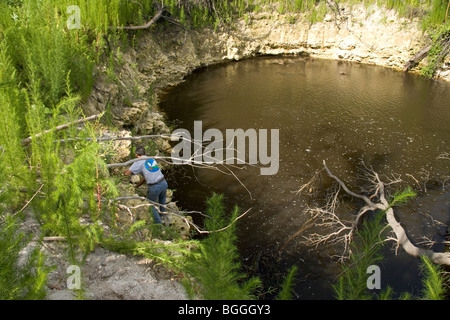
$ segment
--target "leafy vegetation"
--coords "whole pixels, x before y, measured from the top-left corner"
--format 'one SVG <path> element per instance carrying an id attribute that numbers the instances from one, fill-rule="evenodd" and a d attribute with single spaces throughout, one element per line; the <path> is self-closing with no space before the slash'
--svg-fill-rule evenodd
<path id="1" fill-rule="evenodd" d="M 342 275 L 338 279 L 337 284 L 333 286 L 336 298 L 339 300 L 369 300 L 373 299 L 384 300 L 390 300 L 395 299 L 395 293 L 389 285 L 382 290 L 370 290 L 367 288 L 368 270 L 369 266 L 375 265 L 383 260 L 383 256 L 381 253 L 382 244 L 378 231 L 382 231 L 384 224 L 376 217 L 376 221 L 366 222 L 361 230 L 358 234 L 360 238 L 357 244 L 353 244 L 352 248 L 356 250 L 352 255 L 349 265 L 343 267 Z M 445 300 L 448 293 L 447 277 L 445 271 L 441 267 L 434 264 L 426 257 L 422 255 L 420 264 L 422 272 L 422 282 L 423 288 L 420 296 L 414 297 L 406 292 L 398 294 L 397 299 L 402 300 L 418 299 L 421 300 Z M 382 217 L 382 213 L 377 216 Z"/>
<path id="2" fill-rule="evenodd" d="M 422 256 L 421 259 L 421 266 L 423 274 L 423 278 L 422 282 L 424 287 L 422 291 L 421 299 L 426 300 L 446 300 L 446 297 L 448 288 L 446 284 L 448 277 L 445 272 L 441 267 L 436 265 L 431 262 L 429 258 Z"/>
<path id="3" fill-rule="evenodd" d="M 193 281 L 186 284 L 191 288 L 188 292 L 195 292 L 205 299 L 218 300 L 233 300 L 231 299 L 243 300 L 256 299 L 255 292 L 262 282 L 257 278 L 252 278 L 245 281 L 245 274 L 241 273 L 236 244 L 236 235 L 235 230 L 236 226 L 233 222 L 230 227 L 223 231 L 210 233 L 207 238 L 201 241 L 199 245 L 199 255 L 192 256 L 192 259 L 188 260 L 185 265 L 185 269 L 189 275 L 199 282 L 199 286 L 195 286 Z M 236 206 L 232 212 L 228 222 L 225 216 L 225 209 L 223 203 L 223 195 L 214 194 L 207 202 L 208 206 L 207 213 L 208 217 L 205 222 L 205 227 L 209 230 L 215 231 L 224 228 L 237 218 L 239 210 Z"/>
<path id="4" fill-rule="evenodd" d="M 381 221 L 385 216 L 379 213 L 373 217 L 373 220 L 366 220 L 358 231 L 355 241 L 351 243 L 352 251 L 349 264 L 343 266 L 342 274 L 338 279 L 337 284 L 333 286 L 338 300 L 368 300 L 373 298 L 371 293 L 367 290 L 367 268 L 383 260 L 381 250 L 383 242 L 381 237 L 385 224 Z"/>
<path id="5" fill-rule="evenodd" d="M 448 24 L 436 27 L 432 34 L 432 47 L 428 55 L 428 65 L 422 69 L 422 74 L 430 78 L 434 76 L 437 70 L 443 63 L 446 57 L 450 52 L 450 23 L 446 23 Z"/>
<path id="6" fill-rule="evenodd" d="M 46 297 L 46 284 L 47 276 L 50 270 L 45 264 L 45 258 L 40 250 L 39 246 L 30 247 L 30 237 L 18 231 L 19 224 L 16 217 L 12 216 L 7 216 L 1 221 L 0 230 L 0 299 L 5 300 L 15 300 L 20 299 L 24 300 L 43 299 Z M 25 257 L 19 253 L 27 248 L 29 252 Z"/>
<path id="7" fill-rule="evenodd" d="M 278 300 L 292 300 L 292 288 L 295 283 L 295 277 L 298 271 L 298 267 L 294 265 L 289 271 L 287 275 L 282 284 L 281 289 L 278 294 L 276 298 Z"/>

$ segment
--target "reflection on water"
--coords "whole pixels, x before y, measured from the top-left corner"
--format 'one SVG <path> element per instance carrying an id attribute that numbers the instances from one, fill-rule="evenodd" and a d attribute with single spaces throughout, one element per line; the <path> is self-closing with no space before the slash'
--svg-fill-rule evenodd
<path id="1" fill-rule="evenodd" d="M 160 106 L 170 120 L 179 120 L 182 128 L 193 130 L 194 120 L 203 120 L 203 129 L 216 128 L 223 132 L 227 129 L 280 129 L 280 168 L 275 176 L 260 176 L 258 168 L 233 169 L 248 192 L 234 176 L 203 169 L 187 169 L 184 176 L 180 171 L 171 182 L 171 187 L 177 189 L 176 196 L 182 208 L 197 208 L 213 192 L 225 193 L 230 205 L 237 204 L 244 210 L 253 208 L 240 223 L 239 246 L 243 260 L 249 269 L 271 272 L 260 262 L 264 259 L 282 267 L 295 263 L 300 268 L 299 281 L 296 291 L 300 299 L 319 298 L 332 298 L 330 287 L 340 269 L 329 259 L 335 249 L 330 247 L 309 248 L 302 245 L 300 237 L 291 243 L 278 261 L 272 254 L 291 236 L 302 227 L 308 218 L 302 213 L 310 197 L 295 192 L 321 168 L 324 159 L 333 172 L 357 191 L 361 181 L 356 178 L 360 172 L 362 162 L 384 176 L 398 175 L 413 187 L 419 187 L 416 181 L 428 180 L 437 182 L 435 188 L 399 211 L 399 215 L 413 236 L 424 234 L 432 237 L 436 229 L 429 215 L 442 222 L 450 222 L 449 206 L 450 192 L 443 187 L 443 180 L 450 175 L 449 160 L 438 159 L 439 155 L 450 151 L 450 84 L 436 81 L 428 81 L 416 75 L 406 74 L 383 68 L 342 62 L 292 58 L 259 58 L 209 68 L 190 75 L 185 82 L 167 91 Z M 397 290 L 417 291 L 417 261 L 401 253 L 395 257 L 389 247 L 385 252 L 389 257 L 381 268 L 387 282 Z"/>

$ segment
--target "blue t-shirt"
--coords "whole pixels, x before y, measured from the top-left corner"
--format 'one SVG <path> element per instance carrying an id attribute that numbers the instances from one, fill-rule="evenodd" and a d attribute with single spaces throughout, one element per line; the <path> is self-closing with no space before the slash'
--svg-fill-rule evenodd
<path id="1" fill-rule="evenodd" d="M 136 162 L 132 164 L 129 170 L 133 172 L 133 174 L 137 175 L 138 174 L 143 175 L 145 179 L 147 184 L 153 184 L 159 181 L 164 178 L 164 176 L 161 171 L 157 163 L 154 159 L 148 159 L 146 160 L 141 160 Z"/>

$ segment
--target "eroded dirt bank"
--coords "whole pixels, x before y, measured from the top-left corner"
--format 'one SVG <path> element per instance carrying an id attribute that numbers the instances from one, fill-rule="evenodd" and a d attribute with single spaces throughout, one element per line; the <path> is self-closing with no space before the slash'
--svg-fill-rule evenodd
<path id="1" fill-rule="evenodd" d="M 104 69 L 100 74 L 92 95 L 85 107 L 87 114 L 103 112 L 109 95 L 114 122 L 118 127 L 133 128 L 138 132 L 145 134 L 156 132 L 168 132 L 163 115 L 158 112 L 158 95 L 163 89 L 181 82 L 186 75 L 199 68 L 215 64 L 244 59 L 262 55 L 300 55 L 323 59 L 332 59 L 377 65 L 402 70 L 405 63 L 427 44 L 427 37 L 423 34 L 418 19 L 411 20 L 399 17 L 394 10 L 387 10 L 376 7 L 353 6 L 352 11 L 344 7 L 339 16 L 328 14 L 322 22 L 310 24 L 302 14 L 281 15 L 277 13 L 256 13 L 251 15 L 249 19 L 241 19 L 231 28 L 220 28 L 216 31 L 210 28 L 186 32 L 176 25 L 160 26 L 153 30 L 144 32 L 136 47 L 127 49 L 122 58 L 122 65 L 117 71 L 117 79 L 109 80 Z M 438 73 L 441 79 L 450 81 L 450 57 Z"/>

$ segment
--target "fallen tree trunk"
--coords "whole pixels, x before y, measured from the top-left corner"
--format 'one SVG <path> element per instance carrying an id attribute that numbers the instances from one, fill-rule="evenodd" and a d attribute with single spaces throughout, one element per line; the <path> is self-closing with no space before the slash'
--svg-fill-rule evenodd
<path id="1" fill-rule="evenodd" d="M 385 211 L 388 224 L 394 232 L 398 246 L 403 248 L 407 254 L 415 257 L 426 256 L 430 258 L 433 263 L 450 266 L 450 252 L 435 252 L 429 249 L 419 247 L 412 243 L 408 237 L 405 230 L 401 224 L 396 218 L 392 206 L 390 205 L 385 197 L 385 184 L 380 180 L 378 174 L 373 173 L 375 188 L 380 202 L 375 203 L 369 198 L 363 195 L 357 194 L 349 190 L 346 185 L 329 170 L 324 161 L 323 163 L 328 175 L 332 178 L 351 196 L 361 199 L 366 203 L 366 207 L 372 211 L 379 210 Z"/>
<path id="2" fill-rule="evenodd" d="M 403 72 L 407 72 L 413 68 L 421 61 L 427 56 L 432 47 L 432 45 L 429 45 L 411 58 L 408 62 L 405 63 L 404 67 Z"/>
<path id="3" fill-rule="evenodd" d="M 165 139 L 169 139 L 173 141 L 178 141 L 181 137 L 176 135 L 170 134 L 159 134 L 157 135 L 147 135 L 132 137 L 134 136 L 126 137 L 112 137 L 104 136 L 106 137 L 84 138 L 79 138 L 81 137 L 74 138 L 70 138 L 64 139 L 54 140 L 55 144 L 57 142 L 63 143 L 81 141 L 94 141 L 94 140 L 98 142 L 113 141 L 119 141 L 130 140 L 132 141 L 148 139 L 156 139 L 160 138 Z"/>
<path id="4" fill-rule="evenodd" d="M 164 6 L 163 8 L 160 9 L 151 20 L 144 25 L 138 26 L 128 26 L 118 27 L 118 29 L 129 30 L 140 30 L 147 29 L 152 25 L 158 21 L 162 16 L 162 15 L 165 10 Z"/>
<path id="5" fill-rule="evenodd" d="M 388 183 L 382 182 L 377 173 L 372 170 L 367 173 L 367 177 L 371 184 L 370 190 L 375 190 L 373 194 L 368 196 L 351 191 L 344 182 L 331 172 L 324 160 L 323 164 L 328 176 L 338 183 L 339 188 L 331 194 L 327 195 L 327 204 L 323 207 L 313 207 L 306 210 L 312 217 L 303 227 L 282 246 L 283 249 L 295 237 L 311 226 L 311 220 L 317 228 L 327 229 L 329 232 L 325 234 L 313 233 L 304 237 L 308 246 L 317 246 L 325 243 L 342 244 L 344 248 L 342 254 L 338 256 L 341 261 L 348 259 L 351 254 L 350 244 L 363 216 L 369 212 L 381 211 L 385 213 L 387 223 L 386 227 L 390 227 L 394 235 L 380 241 L 396 241 L 396 252 L 400 247 L 408 254 L 414 257 L 426 256 L 434 263 L 442 265 L 450 266 L 450 252 L 436 252 L 430 249 L 417 246 L 411 241 L 402 225 L 396 218 L 393 206 L 397 200 L 394 199 L 392 203 L 387 201 L 385 186 L 403 181 L 398 178 Z M 339 191 L 343 189 L 349 195 L 364 202 L 357 214 L 351 221 L 341 219 L 337 212 Z"/>

